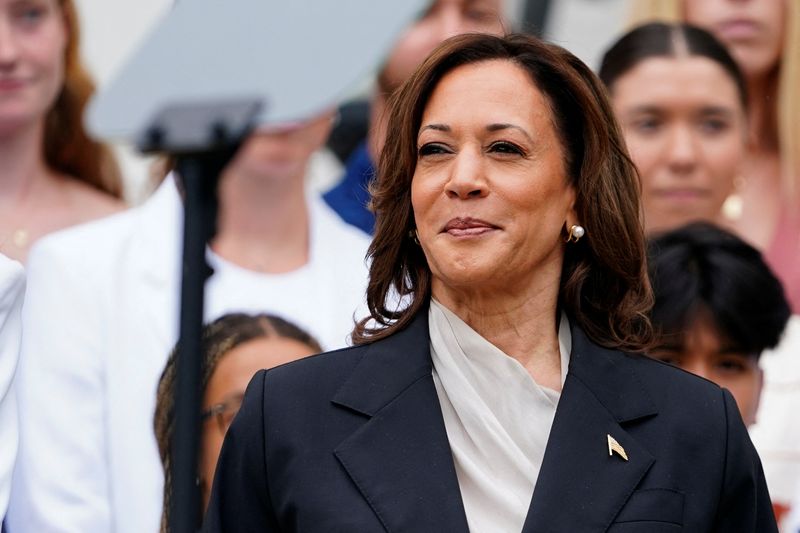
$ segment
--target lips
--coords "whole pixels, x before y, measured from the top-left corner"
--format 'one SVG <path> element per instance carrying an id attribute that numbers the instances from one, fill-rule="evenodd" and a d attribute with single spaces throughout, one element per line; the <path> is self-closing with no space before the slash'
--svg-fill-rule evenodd
<path id="1" fill-rule="evenodd" d="M 0 91 L 9 91 L 21 89 L 25 86 L 25 81 L 20 79 L 14 78 L 0 78 Z"/>
<path id="2" fill-rule="evenodd" d="M 499 229 L 498 226 L 482 220 L 470 217 L 459 217 L 451 219 L 443 228 L 441 231 L 455 237 L 462 237 L 477 236 Z"/>
<path id="3" fill-rule="evenodd" d="M 745 40 L 752 39 L 758 36 L 761 30 L 760 25 L 752 19 L 740 18 L 726 20 L 717 25 L 718 32 L 721 37 L 728 40 Z"/>

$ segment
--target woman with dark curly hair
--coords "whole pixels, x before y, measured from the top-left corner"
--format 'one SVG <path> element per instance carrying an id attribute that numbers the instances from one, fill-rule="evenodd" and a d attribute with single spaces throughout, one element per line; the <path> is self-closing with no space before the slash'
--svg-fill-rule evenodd
<path id="1" fill-rule="evenodd" d="M 247 383 L 258 370 L 275 366 L 323 351 L 317 341 L 297 326 L 277 316 L 264 314 L 254 315 L 234 313 L 223 316 L 203 328 L 201 344 L 201 387 L 203 398 L 202 427 L 197 485 L 205 508 L 209 495 L 214 472 L 224 436 L 241 405 Z M 165 477 L 164 496 L 161 531 L 168 532 L 170 503 L 173 489 L 171 475 L 172 454 L 171 449 L 174 432 L 174 398 L 179 347 L 175 347 L 168 360 L 158 386 L 154 426 Z"/>

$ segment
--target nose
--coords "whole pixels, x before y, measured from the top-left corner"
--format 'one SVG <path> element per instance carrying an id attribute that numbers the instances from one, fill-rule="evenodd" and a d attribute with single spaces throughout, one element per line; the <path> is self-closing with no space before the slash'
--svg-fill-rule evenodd
<path id="1" fill-rule="evenodd" d="M 704 378 L 709 380 L 713 380 L 711 368 L 709 364 L 704 361 L 700 360 L 689 360 L 689 361 L 680 366 L 685 370 L 693 374 Z"/>
<path id="2" fill-rule="evenodd" d="M 677 174 L 689 174 L 695 169 L 698 159 L 698 149 L 694 135 L 688 126 L 676 126 L 673 131 L 669 140 L 668 155 L 668 162 L 672 171 Z"/>
<path id="3" fill-rule="evenodd" d="M 475 198 L 485 197 L 489 191 L 487 182 L 485 178 L 485 168 L 479 153 L 468 150 L 462 150 L 455 158 L 451 166 L 449 178 L 446 184 L 446 193 L 449 198 L 465 200 Z"/>
<path id="4" fill-rule="evenodd" d="M 19 47 L 13 31 L 7 19 L 3 18 L 0 21 L 0 69 L 7 70 L 15 65 L 17 61 L 19 53 Z"/>

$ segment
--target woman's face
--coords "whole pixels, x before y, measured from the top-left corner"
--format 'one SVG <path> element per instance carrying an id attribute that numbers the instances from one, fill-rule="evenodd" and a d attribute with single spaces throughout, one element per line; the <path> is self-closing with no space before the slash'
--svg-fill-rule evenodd
<path id="1" fill-rule="evenodd" d="M 729 390 L 735 399 L 744 422 L 749 426 L 755 422 L 763 380 L 763 375 L 758 365 L 757 357 L 752 354 L 741 353 L 730 347 L 709 319 L 696 320 L 693 326 L 686 332 L 682 340 L 674 343 L 666 342 L 654 350 L 652 354 L 654 358 L 667 362 L 694 374 L 705 378 Z"/>
<path id="2" fill-rule="evenodd" d="M 707 58 L 691 56 L 687 57 L 656 57 L 643 60 L 619 78 L 612 86 L 612 102 L 624 132 L 628 148 L 642 179 L 642 198 L 647 232 L 657 232 L 673 229 L 695 220 L 717 221 L 725 199 L 732 193 L 734 180 L 739 172 L 745 148 L 746 129 L 744 113 L 736 85 L 720 65 Z"/>
<path id="3" fill-rule="evenodd" d="M 775 68 L 782 53 L 787 15 L 787 3 L 791 0 L 684 0 L 684 10 L 686 21 L 709 30 L 728 47 L 747 77 L 757 77 L 765 75 Z"/>
<path id="4" fill-rule="evenodd" d="M 459 34 L 472 32 L 498 34 L 503 34 L 502 15 L 502 0 L 436 0 L 421 18 L 409 27 L 397 42 L 385 64 L 381 77 L 384 88 L 391 90 L 405 81 L 433 50 L 437 46 L 446 39 Z"/>
<path id="5" fill-rule="evenodd" d="M 276 182 L 285 181 L 303 177 L 310 159 L 314 152 L 322 147 L 331 131 L 333 113 L 327 112 L 306 121 L 262 128 L 255 131 L 244 144 L 231 165 L 238 172 L 260 179 Z"/>
<path id="6" fill-rule="evenodd" d="M 60 92 L 64 79 L 64 65 L 67 30 L 58 0 L 0 0 L 0 135 L 10 133 L 37 120 L 42 120 Z"/>
<path id="7" fill-rule="evenodd" d="M 276 337 L 254 339 L 244 343 L 231 350 L 220 359 L 210 378 L 204 393 L 203 406 L 204 411 L 216 406 L 225 406 L 220 413 L 205 420 L 202 430 L 199 471 L 204 510 L 207 504 L 217 462 L 225 434 L 240 406 L 247 386 L 254 374 L 260 370 L 274 367 L 313 354 L 314 350 L 301 342 L 291 339 Z"/>
<path id="8" fill-rule="evenodd" d="M 417 141 L 418 159 L 411 186 L 412 202 L 419 239 L 434 277 L 434 293 L 443 285 L 449 288 L 504 290 L 514 287 L 516 291 L 547 268 L 554 274 L 553 282 L 558 283 L 563 256 L 563 232 L 566 223 L 576 224 L 574 211 L 575 192 L 567 177 L 563 149 L 554 127 L 554 119 L 548 101 L 522 69 L 509 61 L 495 60 L 459 67 L 444 76 L 434 90 L 424 111 Z"/>

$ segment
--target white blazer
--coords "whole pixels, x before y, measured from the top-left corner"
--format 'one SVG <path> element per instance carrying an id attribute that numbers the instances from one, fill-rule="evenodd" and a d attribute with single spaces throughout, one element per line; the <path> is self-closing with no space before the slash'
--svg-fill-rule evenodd
<path id="1" fill-rule="evenodd" d="M 24 288 L 24 272 L 21 264 L 0 254 L 0 523 L 5 515 L 8 503 L 11 481 L 18 445 L 18 425 L 17 408 L 13 384 L 19 356 L 21 331 L 21 316 Z"/>
<path id="2" fill-rule="evenodd" d="M 34 247 L 29 260 L 29 289 L 24 315 L 25 329 L 20 377 L 21 449 L 13 485 L 8 524 L 11 533 L 40 532 L 89 533 L 145 533 L 158 531 L 162 502 L 163 476 L 153 431 L 156 386 L 177 336 L 182 208 L 174 182 L 169 178 L 147 203 L 136 209 L 47 237 Z M 236 278 L 235 286 L 209 282 L 206 299 L 206 319 L 234 310 L 272 312 L 293 321 L 314 335 L 326 349 L 344 346 L 358 308 L 364 300 L 367 276 L 364 258 L 369 239 L 358 230 L 345 224 L 318 198 L 309 196 L 310 236 L 310 262 L 303 270 L 305 290 L 282 295 L 279 286 L 268 298 L 258 297 L 263 276 L 230 267 L 223 277 Z"/>

